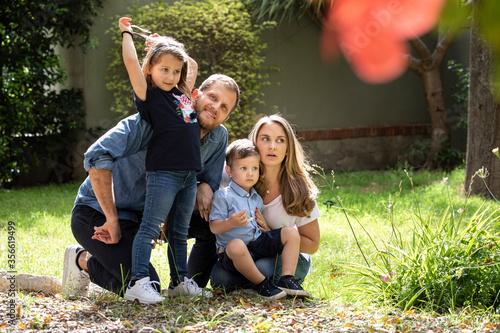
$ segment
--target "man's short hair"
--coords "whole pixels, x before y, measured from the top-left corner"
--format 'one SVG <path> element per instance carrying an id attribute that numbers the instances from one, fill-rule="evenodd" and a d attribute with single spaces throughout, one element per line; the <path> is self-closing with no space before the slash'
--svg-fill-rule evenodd
<path id="1" fill-rule="evenodd" d="M 257 148 L 251 140 L 247 139 L 239 139 L 232 142 L 228 147 L 226 151 L 226 164 L 230 167 L 232 167 L 233 162 L 238 159 L 242 159 L 251 156 L 260 156 Z"/>
<path id="2" fill-rule="evenodd" d="M 234 111 L 239 105 L 240 101 L 240 90 L 238 85 L 235 80 L 228 76 L 223 74 L 213 74 L 204 81 L 203 82 L 198 89 L 198 90 L 202 92 L 209 88 L 213 84 L 216 82 L 219 82 L 225 85 L 228 89 L 236 94 L 236 102 L 234 106 L 230 111 L 230 113 Z"/>

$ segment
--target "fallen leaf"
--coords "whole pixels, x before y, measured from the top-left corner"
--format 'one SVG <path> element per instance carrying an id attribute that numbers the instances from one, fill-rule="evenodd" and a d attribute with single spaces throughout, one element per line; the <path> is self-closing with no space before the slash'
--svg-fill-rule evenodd
<path id="1" fill-rule="evenodd" d="M 183 331 L 194 331 L 195 329 L 194 327 L 190 326 L 186 326 L 181 329 Z"/>
<path id="2" fill-rule="evenodd" d="M 126 320 L 123 322 L 123 326 L 131 328 L 130 327 L 132 326 L 130 322 Z"/>
<path id="3" fill-rule="evenodd" d="M 17 326 L 23 329 L 26 329 L 27 325 L 26 327 L 26 324 L 22 323 L 19 323 Z"/>
<path id="4" fill-rule="evenodd" d="M 45 317 L 44 321 L 45 323 L 49 323 L 51 321 L 51 317 L 50 316 L 46 316 L 48 317 Z"/>
<path id="5" fill-rule="evenodd" d="M 351 327 L 354 325 L 351 323 L 347 323 L 343 326 L 346 327 Z"/>
<path id="6" fill-rule="evenodd" d="M 404 313 L 407 315 L 413 315 L 415 311 L 416 310 L 409 310 Z"/>
<path id="7" fill-rule="evenodd" d="M 335 314 L 340 318 L 342 318 L 346 316 L 344 313 L 338 312 L 340 313 Z"/>
<path id="8" fill-rule="evenodd" d="M 21 308 L 19 304 L 16 306 L 16 315 L 17 317 L 21 317 Z"/>
<path id="9" fill-rule="evenodd" d="M 7 325 L 2 325 L 1 327 L 0 325 L 0 329 L 3 329 L 7 327 Z"/>
<path id="10" fill-rule="evenodd" d="M 278 314 L 272 314 L 272 319 L 275 320 L 279 317 Z"/>

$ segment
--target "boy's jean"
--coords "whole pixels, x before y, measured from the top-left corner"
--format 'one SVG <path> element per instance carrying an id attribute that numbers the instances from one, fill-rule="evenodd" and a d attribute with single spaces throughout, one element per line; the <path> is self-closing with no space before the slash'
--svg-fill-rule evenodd
<path id="1" fill-rule="evenodd" d="M 239 288 L 252 288 L 252 283 L 239 273 L 230 272 L 224 269 L 218 260 L 213 269 L 210 278 L 211 286 L 214 288 L 222 288 L 229 291 Z M 264 258 L 258 259 L 255 263 L 261 273 L 275 283 L 277 283 L 281 276 L 281 255 L 273 258 Z M 311 268 L 311 255 L 300 253 L 296 269 L 295 276 L 302 283 L 309 272 Z"/>
<path id="2" fill-rule="evenodd" d="M 132 280 L 137 280 L 149 276 L 149 264 L 153 243 L 161 233 L 161 225 L 168 215 L 167 237 L 168 243 L 168 257 L 172 284 L 178 284 L 187 273 L 187 237 L 190 219 L 194 208 L 196 197 L 196 171 L 157 171 L 155 172 L 147 172 L 146 198 L 143 217 L 139 230 L 134 240 L 132 254 Z"/>

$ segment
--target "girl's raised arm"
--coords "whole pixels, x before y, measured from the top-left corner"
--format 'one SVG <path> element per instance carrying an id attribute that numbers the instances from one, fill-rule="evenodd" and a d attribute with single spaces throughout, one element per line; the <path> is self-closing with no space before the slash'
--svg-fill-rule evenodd
<path id="1" fill-rule="evenodd" d="M 188 87 L 190 92 L 192 92 L 194 87 L 197 76 L 198 68 L 198 66 L 195 60 L 188 56 L 188 71 L 186 79 L 186 83 Z"/>
<path id="2" fill-rule="evenodd" d="M 143 101 L 146 99 L 147 83 L 143 73 L 138 59 L 136 50 L 133 41 L 132 29 L 129 22 L 132 20 L 126 17 L 119 18 L 119 25 L 122 35 L 123 39 L 122 44 L 122 48 L 123 60 L 125 65 L 134 91 L 136 95 L 139 99 Z M 129 33 L 123 33 L 125 31 Z"/>

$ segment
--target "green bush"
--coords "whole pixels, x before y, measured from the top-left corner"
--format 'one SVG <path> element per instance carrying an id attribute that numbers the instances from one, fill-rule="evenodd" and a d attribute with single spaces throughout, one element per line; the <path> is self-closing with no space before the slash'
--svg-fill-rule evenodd
<path id="1" fill-rule="evenodd" d="M 83 48 L 89 44 L 89 28 L 103 0 L 42 1 L 26 0 L 24 1 L 3 1 L 0 5 L 2 16 L 0 23 L 0 32 L 2 40 L 0 51 L 0 63 L 2 67 L 2 80 L 0 80 L 0 184 L 7 185 L 11 183 L 15 175 L 28 171 L 28 162 L 43 156 L 48 156 L 53 150 L 53 142 L 68 145 L 71 141 L 75 132 L 81 128 L 78 118 L 84 115 L 82 95 L 81 91 L 71 90 L 54 91 L 56 85 L 64 84 L 66 75 L 55 52 L 56 46 L 76 46 L 75 37 L 81 37 L 79 46 Z"/>
<path id="2" fill-rule="evenodd" d="M 242 92 L 240 108 L 231 115 L 231 119 L 225 124 L 228 128 L 231 138 L 246 137 L 254 122 L 252 118 L 256 113 L 254 103 L 261 102 L 258 90 L 266 82 L 267 74 L 261 68 L 264 58 L 262 53 L 266 46 L 260 39 L 260 35 L 264 29 L 273 26 L 273 23 L 253 24 L 251 18 L 250 8 L 245 1 L 233 0 L 210 0 L 200 1 L 189 0 L 177 2 L 171 5 L 160 2 L 141 7 L 133 7 L 127 16 L 133 19 L 132 23 L 162 35 L 169 35 L 183 42 L 190 56 L 197 61 L 199 69 L 196 87 L 211 74 L 220 73 L 230 76 L 236 80 Z M 113 91 L 114 101 L 113 110 L 125 116 L 136 112 L 133 102 L 132 90 L 121 55 L 122 38 L 118 30 L 118 17 L 114 17 L 111 29 L 106 32 L 112 34 L 116 47 L 111 50 L 112 61 L 109 67 L 110 74 L 107 78 L 107 88 Z M 136 48 L 139 53 L 139 60 L 143 57 L 144 41 L 140 38 L 135 38 Z"/>

